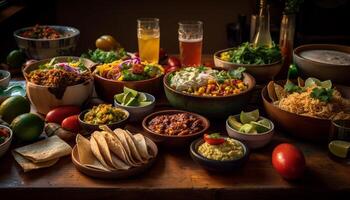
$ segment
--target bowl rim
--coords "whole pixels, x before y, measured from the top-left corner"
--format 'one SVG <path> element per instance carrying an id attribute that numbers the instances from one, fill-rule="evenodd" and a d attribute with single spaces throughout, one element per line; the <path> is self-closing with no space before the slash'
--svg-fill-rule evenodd
<path id="1" fill-rule="evenodd" d="M 5 74 L 5 77 L 1 79 L 0 80 L 1 81 L 2 81 L 11 77 L 11 75 L 10 71 L 6 70 L 4 70 L 0 69 L 0 73 L 3 74 Z"/>
<path id="2" fill-rule="evenodd" d="M 7 144 L 12 141 L 13 134 L 12 129 L 4 125 L 0 125 L 0 128 L 4 128 L 8 130 L 9 130 L 9 137 L 5 139 L 5 141 L 4 142 L 0 144 L 0 148 L 1 148 Z"/>
<path id="3" fill-rule="evenodd" d="M 228 64 L 239 65 L 239 66 L 248 68 L 251 67 L 265 67 L 275 65 L 280 63 L 284 60 L 283 55 L 280 60 L 274 62 L 269 64 L 246 64 L 234 63 L 220 59 L 219 54 L 220 54 L 227 51 L 238 48 L 236 47 L 230 47 L 232 48 L 228 48 L 220 50 L 214 53 L 214 59 L 217 59 L 226 64 Z"/>
<path id="4" fill-rule="evenodd" d="M 69 58 L 75 60 L 81 60 L 81 59 L 91 63 L 93 66 L 97 64 L 93 62 L 93 61 L 87 58 L 83 58 L 75 56 L 59 56 L 51 58 L 50 58 L 37 61 L 38 62 L 31 63 L 31 64 L 27 66 L 22 69 L 22 73 L 28 85 L 35 85 L 36 87 L 47 88 L 54 88 L 50 86 L 47 86 L 40 85 L 33 83 L 27 79 L 28 72 L 27 71 L 28 68 L 33 67 L 31 66 L 40 62 L 46 63 L 47 62 L 55 58 L 61 59 L 65 59 L 65 60 Z M 87 68 L 90 73 L 91 77 L 92 78 L 82 83 L 74 85 L 68 86 L 67 85 L 67 89 L 69 87 L 81 85 L 84 85 L 90 82 L 93 82 L 93 75 L 91 71 L 91 67 L 87 67 Z M 37 69 L 36 67 L 35 71 Z M 33 69 L 32 71 L 34 71 Z"/>
<path id="5" fill-rule="evenodd" d="M 259 116 L 259 118 L 268 120 L 271 125 L 271 128 L 267 131 L 261 133 L 255 134 L 248 134 L 240 132 L 234 129 L 230 126 L 228 122 L 228 117 L 226 120 L 226 127 L 238 134 L 249 137 L 262 137 L 269 134 L 273 133 L 275 126 L 273 122 L 269 119 L 265 117 L 261 116 Z M 236 118 L 241 114 L 235 114 L 237 115 L 232 115 Z"/>
<path id="6" fill-rule="evenodd" d="M 155 112 L 152 113 L 146 116 L 142 121 L 142 125 L 143 129 L 149 133 L 166 138 L 189 138 L 200 135 L 208 130 L 210 126 L 210 121 L 205 117 L 199 114 L 182 110 L 179 110 L 171 109 L 169 110 L 163 110 Z M 148 128 L 146 123 L 152 118 L 152 119 L 157 116 L 159 115 L 166 114 L 177 114 L 179 113 L 187 113 L 195 116 L 203 121 L 204 125 L 205 125 L 203 129 L 193 134 L 187 135 L 168 135 L 160 134 L 156 133 Z"/>
<path id="7" fill-rule="evenodd" d="M 197 158 L 202 160 L 203 161 L 207 162 L 224 163 L 228 163 L 237 162 L 243 160 L 249 155 L 250 151 L 247 145 L 245 144 L 241 141 L 237 139 L 230 137 L 226 136 L 223 136 L 226 140 L 227 138 L 232 139 L 240 143 L 244 150 L 244 153 L 242 157 L 230 160 L 226 160 L 222 161 L 218 160 L 209 159 L 201 155 L 195 147 L 198 143 L 204 144 L 203 143 L 205 142 L 203 138 L 199 138 L 193 141 L 190 146 L 190 150 L 191 154 L 195 156 Z"/>
<path id="8" fill-rule="evenodd" d="M 147 97 L 148 100 L 148 97 L 151 97 L 151 104 L 143 106 L 126 106 L 121 104 L 113 97 L 114 104 L 114 108 L 117 104 L 118 107 L 126 109 L 129 108 L 137 109 L 138 108 L 146 108 L 153 105 L 156 102 L 156 98 L 151 94 L 145 92 L 141 92 L 139 93 L 144 93 Z M 123 93 L 118 93 L 121 94 Z"/>
<path id="9" fill-rule="evenodd" d="M 255 78 L 251 75 L 248 73 L 244 72 L 243 75 L 243 80 L 247 78 L 248 79 L 254 84 L 248 85 L 247 89 L 237 94 L 235 94 L 224 96 L 201 96 L 197 95 L 189 94 L 182 92 L 178 91 L 174 89 L 169 85 L 168 84 L 168 80 L 167 80 L 170 74 L 171 74 L 177 71 L 172 71 L 174 72 L 167 73 L 163 78 L 163 83 L 164 87 L 172 92 L 177 94 L 194 98 L 207 99 L 226 99 L 231 97 L 240 96 L 244 94 L 246 94 L 250 92 L 255 88 L 256 84 Z M 226 70 L 224 69 L 219 69 L 222 70 Z"/>
<path id="10" fill-rule="evenodd" d="M 323 67 L 321 66 L 328 67 L 350 67 L 350 64 L 346 65 L 333 64 L 321 62 L 316 61 L 308 59 L 300 55 L 300 53 L 306 50 L 322 50 L 322 49 L 317 47 L 322 47 L 323 49 L 324 50 L 332 50 L 349 54 L 348 52 L 338 50 L 334 48 L 342 48 L 349 49 L 350 51 L 350 47 L 349 46 L 334 44 L 305 44 L 297 47 L 293 50 L 293 56 L 297 57 L 297 58 L 306 62 L 310 62 L 313 64 L 321 65 L 318 67 Z"/>
<path id="11" fill-rule="evenodd" d="M 24 31 L 28 30 L 34 27 L 36 26 L 29 26 L 18 29 L 12 33 L 15 38 L 23 39 L 21 40 L 37 41 L 41 42 L 48 41 L 57 41 L 66 39 L 75 37 L 79 35 L 80 35 L 80 31 L 77 28 L 69 26 L 53 25 L 38 25 L 41 27 L 59 28 L 62 29 L 70 29 L 74 31 L 66 31 L 73 34 L 67 36 L 54 39 L 40 39 L 28 38 L 20 36 L 19 33 L 23 32 Z"/>
<path id="12" fill-rule="evenodd" d="M 97 126 L 108 125 L 106 126 L 110 125 L 114 125 L 122 123 L 126 121 L 130 118 L 130 113 L 126 109 L 120 108 L 123 112 L 127 114 L 127 117 L 117 122 L 116 122 L 109 124 L 91 124 L 84 121 L 82 117 L 84 116 L 82 115 L 84 115 L 92 109 L 90 108 L 88 109 L 86 109 L 81 112 L 80 113 L 78 116 L 78 121 L 83 124 L 90 126 Z"/>

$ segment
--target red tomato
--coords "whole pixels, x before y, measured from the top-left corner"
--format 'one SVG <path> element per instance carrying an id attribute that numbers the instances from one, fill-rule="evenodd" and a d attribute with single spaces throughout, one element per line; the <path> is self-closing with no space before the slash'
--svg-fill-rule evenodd
<path id="1" fill-rule="evenodd" d="M 74 115 L 69 117 L 68 117 L 63 120 L 61 126 L 63 129 L 74 132 L 74 133 L 78 133 L 81 129 L 78 118 L 78 115 Z"/>
<path id="2" fill-rule="evenodd" d="M 141 64 L 134 64 L 132 67 L 132 72 L 135 74 L 142 74 L 144 71 L 144 66 Z"/>
<path id="3" fill-rule="evenodd" d="M 52 110 L 48 113 L 47 114 L 45 120 L 46 122 L 50 122 L 54 123 L 61 124 L 64 119 L 70 116 L 79 114 L 81 110 L 80 111 L 80 107 L 76 106 L 60 106 L 62 107 L 58 107 Z"/>
<path id="4" fill-rule="evenodd" d="M 170 56 L 167 61 L 167 64 L 170 66 L 179 66 L 180 67 L 181 66 L 181 62 L 180 61 L 177 57 L 171 56 Z"/>
<path id="5" fill-rule="evenodd" d="M 167 73 L 175 71 L 179 69 L 181 67 L 175 66 L 163 66 L 165 74 L 166 73 Z"/>
<path id="6" fill-rule="evenodd" d="M 296 179 L 301 178 L 304 173 L 305 167 L 305 159 L 303 154 L 298 148 L 291 144 L 285 143 L 279 145 L 273 150 L 272 157 L 272 163 L 277 172 L 283 177 L 288 180 L 292 180 Z"/>
<path id="7" fill-rule="evenodd" d="M 220 134 L 215 133 L 213 134 L 204 134 L 204 138 L 205 142 L 211 145 L 217 145 L 221 144 L 225 142 L 225 139 L 220 136 Z"/>

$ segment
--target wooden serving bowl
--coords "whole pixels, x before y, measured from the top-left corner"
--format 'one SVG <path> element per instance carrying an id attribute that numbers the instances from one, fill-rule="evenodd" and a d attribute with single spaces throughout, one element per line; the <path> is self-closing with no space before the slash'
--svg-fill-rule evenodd
<path id="1" fill-rule="evenodd" d="M 31 82 L 27 79 L 27 75 L 32 71 L 38 69 L 39 66 L 46 63 L 52 59 L 46 59 L 34 63 L 24 68 L 23 71 L 24 76 L 27 80 L 26 89 L 28 97 L 32 105 L 34 105 L 37 111 L 42 114 L 47 114 L 51 110 L 59 106 L 68 105 L 75 105 L 80 106 L 91 96 L 93 89 L 93 79 L 83 83 L 67 87 L 64 91 L 57 92 L 59 89 L 46 86 L 37 85 Z M 79 60 L 81 58 L 86 67 L 91 68 L 95 63 L 87 59 L 76 57 L 56 57 L 57 62 L 66 62 L 70 59 Z"/>
<path id="2" fill-rule="evenodd" d="M 96 92 L 100 98 L 107 102 L 112 103 L 114 102 L 114 94 L 118 94 L 123 92 L 124 85 L 125 86 L 129 88 L 134 89 L 140 92 L 144 92 L 149 93 L 153 95 L 155 95 L 159 94 L 162 90 L 162 76 L 156 77 L 149 79 L 137 81 L 121 81 L 108 79 L 103 77 L 96 74 L 94 74 L 95 87 L 96 91 Z"/>
<path id="3" fill-rule="evenodd" d="M 215 66 L 221 68 L 229 70 L 232 69 L 236 69 L 240 67 L 244 67 L 246 68 L 246 72 L 250 73 L 256 80 L 259 83 L 264 83 L 274 79 L 274 77 L 278 74 L 281 69 L 283 65 L 284 60 L 282 59 L 279 61 L 269 64 L 258 65 L 254 64 L 239 64 L 226 61 L 220 59 L 220 54 L 227 51 L 235 49 L 236 48 L 230 48 L 222 50 L 221 50 L 215 53 L 214 54 L 214 62 Z"/>
<path id="4" fill-rule="evenodd" d="M 151 114 L 144 118 L 142 125 L 144 130 L 144 134 L 156 143 L 161 145 L 166 148 L 181 149 L 179 148 L 186 149 L 187 149 L 191 142 L 195 139 L 201 136 L 209 129 L 210 125 L 210 124 L 209 120 L 202 116 L 201 115 L 180 110 L 163 110 Z M 177 114 L 180 113 L 188 113 L 195 116 L 203 122 L 203 124 L 204 128 L 200 131 L 196 133 L 189 135 L 180 135 L 182 136 L 174 135 L 167 135 L 159 134 L 154 132 L 148 128 L 148 124 L 150 120 L 159 115 L 162 115 Z"/>

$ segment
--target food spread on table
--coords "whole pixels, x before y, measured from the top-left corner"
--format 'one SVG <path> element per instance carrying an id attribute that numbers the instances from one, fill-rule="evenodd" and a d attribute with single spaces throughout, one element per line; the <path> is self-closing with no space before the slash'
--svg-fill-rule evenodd
<path id="1" fill-rule="evenodd" d="M 240 68 L 236 70 L 224 71 L 226 70 L 217 70 L 207 67 L 202 66 L 200 67 L 190 67 L 184 68 L 178 71 L 174 72 L 169 81 L 171 87 L 178 91 L 189 94 L 200 96 L 227 96 L 241 93 L 246 90 L 247 90 L 248 86 L 243 80 L 243 76 L 244 68 Z"/>

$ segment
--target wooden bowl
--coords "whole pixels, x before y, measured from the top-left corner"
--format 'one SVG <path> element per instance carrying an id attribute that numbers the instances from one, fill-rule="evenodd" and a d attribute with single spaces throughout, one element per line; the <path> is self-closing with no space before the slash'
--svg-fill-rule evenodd
<path id="1" fill-rule="evenodd" d="M 303 77 L 313 77 L 317 78 L 321 80 L 332 80 L 332 82 L 340 84 L 350 85 L 350 79 L 346 75 L 350 74 L 350 65 L 343 65 L 329 64 L 315 61 L 305 58 L 300 55 L 301 52 L 309 50 L 332 50 L 347 53 L 350 55 L 350 47 L 348 46 L 337 45 L 329 44 L 311 44 L 307 45 L 303 45 L 298 47 L 294 49 L 293 54 L 293 58 L 295 62 L 298 66 Z"/>
<path id="2" fill-rule="evenodd" d="M 114 94 L 118 94 L 123 92 L 124 85 L 125 86 L 129 88 L 134 89 L 140 92 L 144 92 L 149 93 L 153 95 L 155 95 L 159 94 L 162 90 L 162 76 L 156 77 L 149 79 L 137 81 L 120 81 L 108 79 L 100 76 L 96 74 L 94 74 L 95 87 L 96 91 L 96 92 L 100 98 L 107 102 L 112 103 L 114 102 Z"/>
<path id="3" fill-rule="evenodd" d="M 53 88 L 48 86 L 37 85 L 27 80 L 26 89 L 28 98 L 35 107 L 37 112 L 43 114 L 47 114 L 51 110 L 59 106 L 68 105 L 75 105 L 80 106 L 91 96 L 93 89 L 93 78 L 87 82 L 67 87 L 64 91 L 57 92 L 57 88 Z M 46 59 L 34 63 L 24 68 L 23 73 L 25 78 L 32 71 L 38 69 L 39 66 L 46 63 L 52 59 Z M 65 62 L 71 59 L 77 60 L 82 59 L 82 62 L 89 68 L 96 64 L 87 59 L 76 57 L 57 57 L 56 60 L 60 62 Z"/>
<path id="4" fill-rule="evenodd" d="M 173 107 L 181 109 L 192 112 L 198 113 L 204 115 L 208 117 L 217 118 L 225 118 L 231 114 L 235 114 L 239 112 L 249 103 L 253 90 L 255 86 L 255 79 L 251 75 L 247 73 L 243 73 L 243 80 L 248 86 L 247 90 L 237 94 L 226 96 L 215 96 L 217 97 L 209 96 L 200 96 L 189 94 L 184 93 L 176 90 L 170 87 L 169 83 L 168 78 L 171 73 L 167 73 L 164 77 L 163 81 L 165 93 L 167 98 L 169 102 Z"/>
<path id="5" fill-rule="evenodd" d="M 227 51 L 235 49 L 236 48 L 231 48 L 227 49 L 221 50 L 215 53 L 214 54 L 214 62 L 215 66 L 221 68 L 229 70 L 232 69 L 236 69 L 240 67 L 244 67 L 246 68 L 246 72 L 250 73 L 256 80 L 256 81 L 260 83 L 264 83 L 274 79 L 274 77 L 278 74 L 281 69 L 283 65 L 283 58 L 279 61 L 269 64 L 260 65 L 248 64 L 239 64 L 226 61 L 220 59 L 220 54 Z"/>
<path id="6" fill-rule="evenodd" d="M 149 148 L 153 153 L 155 157 L 151 159 L 145 164 L 138 167 L 133 167 L 128 170 L 117 170 L 111 171 L 109 172 L 84 166 L 85 165 L 80 164 L 78 151 L 76 145 L 73 148 L 71 156 L 73 163 L 77 169 L 79 171 L 82 173 L 92 177 L 106 179 L 120 179 L 127 178 L 129 177 L 138 175 L 146 171 L 153 165 L 156 160 L 158 156 L 158 149 L 155 143 L 149 139 L 150 138 L 145 137 L 146 143 Z"/>
<path id="7" fill-rule="evenodd" d="M 299 115 L 289 112 L 283 110 L 274 105 L 268 95 L 267 91 L 267 87 L 264 87 L 261 94 L 263 101 L 264 107 L 270 119 L 274 121 L 275 125 L 279 126 L 284 130 L 289 133 L 299 138 L 304 139 L 310 141 L 319 142 L 323 142 L 327 141 L 329 135 L 329 131 L 331 126 L 331 120 L 327 119 L 322 119 Z M 343 94 L 345 98 L 350 98 L 350 87 L 346 87 L 337 85 L 337 89 Z"/>
<path id="8" fill-rule="evenodd" d="M 162 110 L 164 111 L 159 111 L 151 114 L 144 118 L 142 124 L 144 131 L 144 135 L 145 135 L 158 144 L 159 144 L 167 148 L 172 148 L 176 149 L 180 148 L 184 149 L 188 148 L 189 144 L 195 139 L 203 135 L 209 128 L 210 124 L 209 120 L 202 116 L 198 114 L 188 112 L 180 110 Z M 194 134 L 188 135 L 183 135 L 179 136 L 175 135 L 169 136 L 171 135 L 164 135 L 156 133 L 152 131 L 148 128 L 148 122 L 158 115 L 171 114 L 177 114 L 180 113 L 188 113 L 195 116 L 203 122 L 204 128 L 200 131 Z"/>

